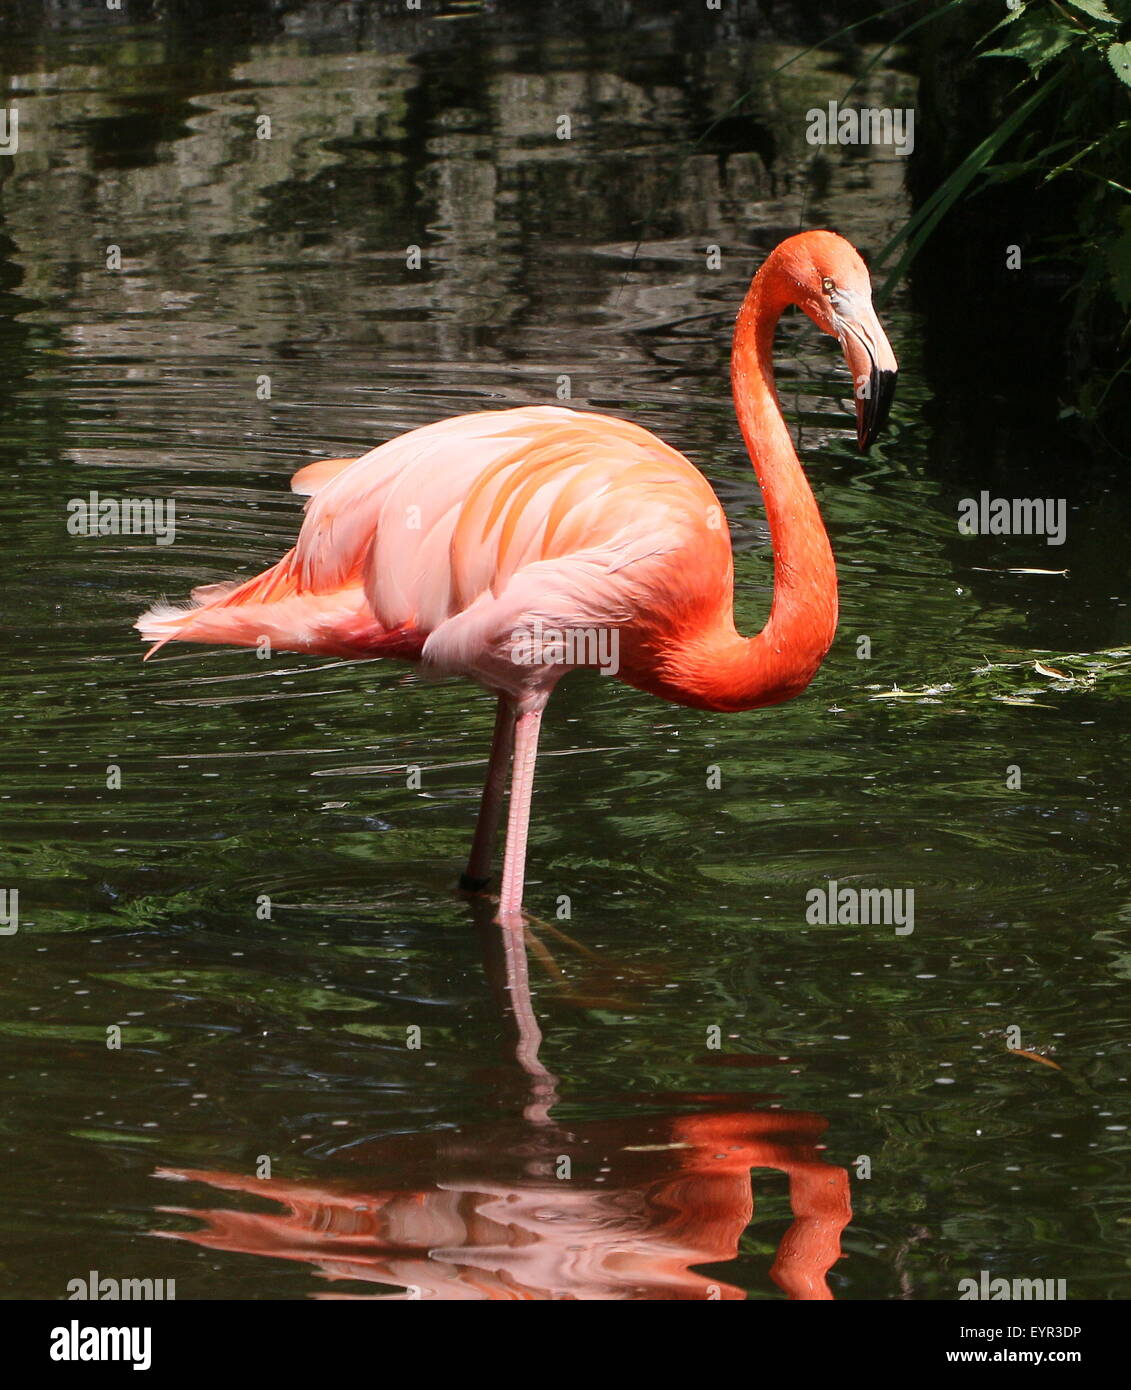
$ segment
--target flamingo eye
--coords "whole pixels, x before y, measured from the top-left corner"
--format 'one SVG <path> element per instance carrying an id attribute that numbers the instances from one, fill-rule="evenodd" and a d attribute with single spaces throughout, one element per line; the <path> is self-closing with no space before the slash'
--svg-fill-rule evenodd
<path id="1" fill-rule="evenodd" d="M 828 277 L 824 277 L 822 281 L 822 288 L 825 294 L 831 296 L 836 292 L 837 287 L 835 281 Z"/>

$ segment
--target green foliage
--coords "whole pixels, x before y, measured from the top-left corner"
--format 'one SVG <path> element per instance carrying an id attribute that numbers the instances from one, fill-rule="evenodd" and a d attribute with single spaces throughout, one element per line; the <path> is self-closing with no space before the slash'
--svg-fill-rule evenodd
<path id="1" fill-rule="evenodd" d="M 1101 0 L 1067 0 L 1070 5 L 1095 19 L 1105 23 L 1117 23 L 1116 19 Z"/>
<path id="2" fill-rule="evenodd" d="M 1113 69 L 1124 83 L 1131 86 L 1131 45 L 1121 42 L 1111 44 L 1107 50 L 1107 58 Z"/>
<path id="3" fill-rule="evenodd" d="M 1131 44 L 1121 37 L 1131 20 L 1131 0 L 1023 0 L 985 35 L 978 59 L 994 64 L 1025 65 L 1011 100 L 993 130 L 939 185 L 879 254 L 880 266 L 892 265 L 879 296 L 885 298 L 948 212 L 962 199 L 971 198 L 990 185 L 1023 178 L 1037 188 L 1059 180 L 1076 214 L 1074 232 L 1042 250 L 1081 267 L 1074 295 L 1074 329 L 1088 323 L 1097 304 L 1105 298 L 1127 311 L 1131 304 L 1131 190 L 1114 171 L 1131 170 L 1131 119 L 1124 118 L 1131 79 Z M 1078 403 L 1083 414 L 1097 412 L 1121 368 L 1105 382 L 1091 382 Z"/>
<path id="4" fill-rule="evenodd" d="M 1003 167 L 994 164 L 994 158 L 1003 145 L 1020 129 L 1033 112 L 1052 92 L 1055 83 L 1051 82 L 1039 88 L 1016 110 L 1007 117 L 958 167 L 920 207 L 880 253 L 878 261 L 882 266 L 896 250 L 903 246 L 901 255 L 882 286 L 878 297 L 882 303 L 939 223 L 964 194 L 974 185 L 979 176 L 986 176 Z"/>

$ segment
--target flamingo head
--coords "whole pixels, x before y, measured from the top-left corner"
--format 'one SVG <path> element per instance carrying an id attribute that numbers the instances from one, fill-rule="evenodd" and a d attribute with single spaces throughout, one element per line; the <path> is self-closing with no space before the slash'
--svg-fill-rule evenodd
<path id="1" fill-rule="evenodd" d="M 839 340 L 852 377 L 856 405 L 858 448 L 865 453 L 886 424 L 895 389 L 899 366 L 872 304 L 870 276 L 857 250 L 843 237 L 828 231 L 809 231 L 790 238 L 775 249 L 787 301 L 797 304 L 820 329 Z"/>

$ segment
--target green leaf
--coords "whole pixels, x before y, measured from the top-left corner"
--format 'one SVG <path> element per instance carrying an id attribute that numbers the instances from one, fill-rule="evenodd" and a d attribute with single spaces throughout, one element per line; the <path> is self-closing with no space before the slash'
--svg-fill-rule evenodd
<path id="1" fill-rule="evenodd" d="M 1116 17 L 1112 15 L 1102 0 L 1068 0 L 1068 3 L 1078 10 L 1101 22 L 1108 23 L 1117 23 Z"/>
<path id="2" fill-rule="evenodd" d="M 1035 24 L 1023 32 L 1013 47 L 988 50 L 978 55 L 982 58 L 1015 57 L 1025 61 L 1034 73 L 1038 73 L 1050 61 L 1074 42 L 1076 35 L 1068 26 L 1055 22 Z"/>
<path id="3" fill-rule="evenodd" d="M 1131 44 L 1125 43 L 1113 43 L 1108 47 L 1107 52 L 1108 61 L 1118 77 L 1126 84 L 1131 86 Z"/>
<path id="4" fill-rule="evenodd" d="M 1017 8 L 1008 8 L 1006 15 L 983 36 L 983 41 L 998 30 L 1019 20 L 1025 13 L 1025 3 L 1018 3 Z"/>

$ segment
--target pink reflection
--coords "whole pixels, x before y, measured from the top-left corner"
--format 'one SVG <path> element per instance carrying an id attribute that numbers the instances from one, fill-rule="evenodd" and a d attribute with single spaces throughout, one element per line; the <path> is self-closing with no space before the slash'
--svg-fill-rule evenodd
<path id="1" fill-rule="evenodd" d="M 770 1276 L 793 1299 L 828 1300 L 827 1272 L 840 1256 L 840 1234 L 851 1218 L 847 1172 L 824 1162 L 816 1145 L 827 1124 L 816 1114 L 770 1110 L 628 1117 L 575 1125 L 499 1125 L 487 1132 L 421 1135 L 373 1142 L 342 1155 L 365 1164 L 374 1176 L 360 1182 L 305 1183 L 199 1170 L 160 1170 L 158 1175 L 272 1200 L 284 1211 L 166 1208 L 204 1221 L 200 1231 L 158 1233 L 214 1249 L 305 1262 L 323 1279 L 360 1281 L 403 1289 L 405 1294 L 322 1294 L 317 1297 L 416 1297 L 452 1300 L 522 1300 L 743 1299 L 742 1289 L 694 1269 L 732 1261 L 754 1210 L 750 1170 L 770 1168 L 787 1174 L 794 1220 L 781 1240 Z"/>

